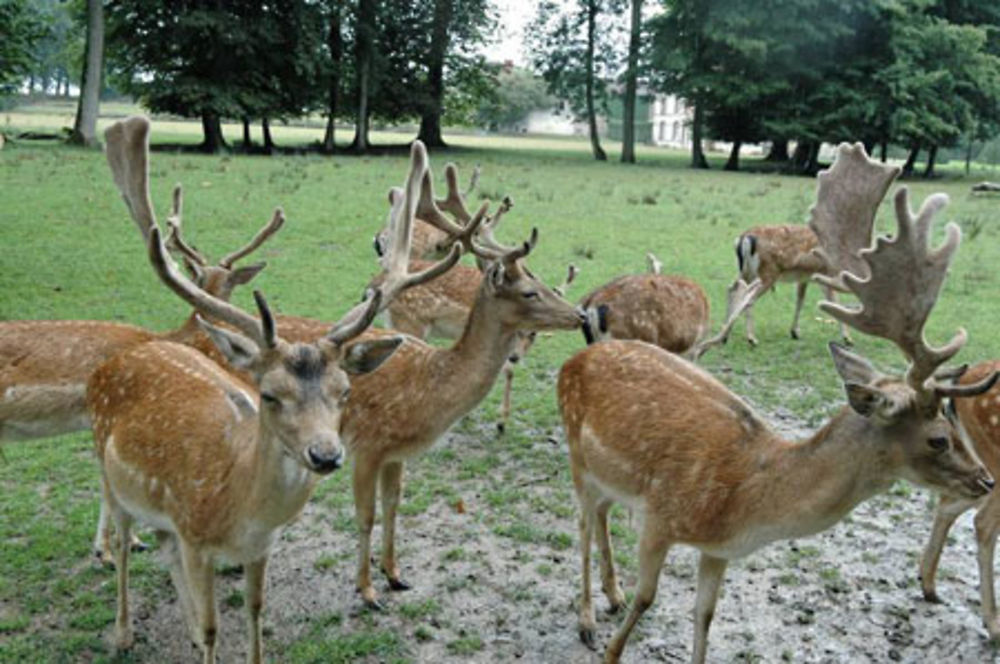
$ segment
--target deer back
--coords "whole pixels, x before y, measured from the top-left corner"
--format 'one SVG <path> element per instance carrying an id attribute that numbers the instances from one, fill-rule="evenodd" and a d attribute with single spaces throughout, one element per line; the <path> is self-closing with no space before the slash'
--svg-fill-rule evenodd
<path id="1" fill-rule="evenodd" d="M 432 334 L 447 338 L 456 338 L 460 337 L 475 301 L 482 277 L 479 270 L 470 266 L 458 264 L 435 280 L 419 285 L 401 293 L 388 307 L 388 325 L 393 329 L 424 339 Z M 424 261 L 413 260 L 410 269 L 421 270 L 430 264 Z M 377 278 L 372 285 L 378 285 Z"/>
<path id="2" fill-rule="evenodd" d="M 978 455 L 994 477 L 1000 477 L 1000 386 L 995 385 L 986 392 L 975 397 L 953 399 L 951 403 L 962 429 L 967 435 Z M 958 385 L 971 385 L 988 378 L 993 373 L 1000 370 L 1000 360 L 990 360 L 975 364 L 966 371 L 958 381 Z"/>
<path id="3" fill-rule="evenodd" d="M 737 253 L 743 278 L 748 282 L 758 277 L 766 284 L 770 285 L 780 280 L 799 280 L 807 278 L 813 273 L 826 271 L 826 266 L 822 259 L 814 255 L 813 251 L 819 244 L 814 232 L 807 225 L 788 225 L 758 226 L 745 231 L 737 241 Z"/>
<path id="4" fill-rule="evenodd" d="M 708 299 L 699 285 L 685 277 L 657 274 L 643 274 L 620 277 L 588 294 L 581 303 L 584 308 L 590 310 L 603 306 L 607 307 L 605 319 L 608 334 L 615 339 L 634 339 L 648 342 L 676 353 L 683 353 L 692 347 L 708 331 L 710 310 Z"/>

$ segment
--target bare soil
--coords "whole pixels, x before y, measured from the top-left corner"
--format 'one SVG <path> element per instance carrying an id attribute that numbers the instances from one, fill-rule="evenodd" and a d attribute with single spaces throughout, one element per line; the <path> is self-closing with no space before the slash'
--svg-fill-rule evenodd
<path id="1" fill-rule="evenodd" d="M 432 474 L 455 493 L 432 499 L 425 512 L 400 518 L 398 544 L 404 578 L 414 585 L 408 592 L 391 593 L 383 579 L 377 584 L 387 608 L 379 614 L 364 610 L 354 588 L 355 545 L 350 502 L 341 495 L 347 483 L 311 502 L 300 520 L 288 528 L 272 554 L 266 614 L 266 651 L 269 661 L 290 661 L 290 647 L 316 633 L 317 621 L 327 621 L 316 638 L 334 640 L 358 632 L 387 632 L 399 636 L 404 662 L 600 662 L 600 654 L 589 650 L 578 640 L 576 605 L 580 579 L 575 506 L 569 484 L 564 445 L 547 441 L 543 432 L 526 452 L 536 463 L 504 461 L 479 476 L 470 476 L 462 462 L 477 458 L 505 458 L 505 441 L 492 439 L 484 427 L 481 433 L 452 433 L 439 443 L 436 451 L 407 466 L 411 479 Z M 730 566 L 712 627 L 708 661 L 881 662 L 982 662 L 997 659 L 979 617 L 978 582 L 971 511 L 958 520 L 944 553 L 937 587 L 944 604 L 929 604 L 921 598 L 917 562 L 930 528 L 934 498 L 929 493 L 902 485 L 860 506 L 847 520 L 815 538 L 775 543 Z M 684 662 L 690 658 L 697 558 L 693 549 L 678 547 L 669 554 L 655 603 L 638 626 L 627 646 L 624 662 Z M 175 595 L 163 589 L 151 594 L 133 593 L 138 643 L 133 653 L 141 661 L 190 661 L 198 655 L 187 641 Z M 216 588 L 221 611 L 220 662 L 242 661 L 246 642 L 243 609 L 224 600 L 243 588 L 238 574 L 222 574 Z M 628 595 L 636 580 L 634 530 L 620 511 L 614 529 L 621 576 Z M 595 585 L 600 645 L 606 643 L 622 618 L 606 614 L 607 603 Z M 799 437 L 804 433 L 792 418 L 779 413 L 771 421 L 788 436 Z M 396 661 L 391 657 L 370 655 L 362 661 Z M 516 496 L 497 506 L 496 495 Z M 377 526 L 372 542 L 377 550 L 380 534 Z M 546 468 L 559 474 L 546 479 Z"/>

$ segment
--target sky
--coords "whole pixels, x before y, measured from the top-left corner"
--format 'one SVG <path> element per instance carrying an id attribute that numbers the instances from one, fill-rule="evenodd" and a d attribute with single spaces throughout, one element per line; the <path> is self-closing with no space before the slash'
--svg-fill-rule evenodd
<path id="1" fill-rule="evenodd" d="M 497 40 L 494 44 L 486 46 L 482 51 L 490 61 L 499 62 L 511 59 L 517 66 L 527 66 L 527 60 L 523 45 L 524 30 L 535 14 L 537 2 L 526 0 L 493 0 L 498 12 L 498 26 L 496 32 Z"/>

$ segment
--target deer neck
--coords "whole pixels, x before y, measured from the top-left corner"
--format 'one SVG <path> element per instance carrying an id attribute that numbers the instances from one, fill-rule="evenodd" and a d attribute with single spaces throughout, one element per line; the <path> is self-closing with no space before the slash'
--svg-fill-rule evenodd
<path id="1" fill-rule="evenodd" d="M 194 340 L 203 334 L 197 322 L 195 312 L 192 312 L 187 318 L 182 325 L 175 329 L 163 333 L 159 336 L 165 340 L 188 345 L 193 345 Z"/>
<path id="2" fill-rule="evenodd" d="M 451 348 L 443 352 L 442 360 L 448 375 L 455 378 L 448 384 L 455 392 L 452 404 L 461 401 L 464 406 L 471 401 L 470 407 L 480 402 L 488 393 L 513 349 L 516 338 L 516 328 L 503 326 L 492 298 L 481 289 L 467 320 L 462 336 Z"/>
<path id="3" fill-rule="evenodd" d="M 250 490 L 244 509 L 251 518 L 262 525 L 271 528 L 277 528 L 293 519 L 301 510 L 310 496 L 316 480 L 316 475 L 308 470 L 286 450 L 281 441 L 261 417 L 258 426 L 256 444 L 251 446 L 240 470 L 245 470 Z"/>
<path id="4" fill-rule="evenodd" d="M 772 459 L 762 461 L 766 468 L 743 487 L 744 494 L 738 504 L 752 506 L 753 513 L 746 515 L 745 522 L 752 528 L 759 527 L 767 533 L 766 541 L 805 536 L 824 530 L 839 521 L 861 502 L 887 489 L 896 476 L 890 445 L 885 445 L 878 428 L 846 407 L 808 440 L 792 443 L 778 439 Z"/>

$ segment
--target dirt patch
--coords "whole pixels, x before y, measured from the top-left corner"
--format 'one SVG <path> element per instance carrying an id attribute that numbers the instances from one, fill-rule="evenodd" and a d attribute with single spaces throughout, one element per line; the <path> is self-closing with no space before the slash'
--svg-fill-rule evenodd
<path id="1" fill-rule="evenodd" d="M 301 519 L 286 530 L 272 557 L 265 624 L 267 656 L 274 661 L 296 660 L 303 644 L 366 635 L 391 642 L 388 653 L 364 655 L 357 661 L 598 662 L 601 658 L 579 642 L 576 629 L 579 564 L 575 505 L 570 487 L 564 446 L 545 442 L 543 434 L 516 454 L 483 434 L 452 433 L 433 452 L 407 467 L 415 489 L 407 490 L 404 505 L 430 499 L 425 511 L 400 518 L 398 545 L 403 576 L 414 589 L 391 594 L 383 580 L 376 584 L 388 609 L 380 614 L 363 610 L 354 588 L 355 544 L 346 482 L 311 502 Z M 987 662 L 996 658 L 979 618 L 975 548 L 970 512 L 959 519 L 943 557 L 938 586 L 945 604 L 931 605 L 921 599 L 916 564 L 930 528 L 933 499 L 925 492 L 901 486 L 862 505 L 845 521 L 815 538 L 775 543 L 730 566 L 712 629 L 708 660 L 840 662 L 877 661 Z M 668 555 L 656 602 L 631 637 L 624 662 L 686 661 L 690 658 L 697 558 L 693 549 L 679 546 Z M 174 593 L 135 594 L 137 658 L 143 661 L 189 661 L 195 654 L 188 643 Z M 243 579 L 220 575 L 216 594 L 222 608 L 220 661 L 240 661 L 246 644 L 243 611 L 237 600 Z M 634 527 L 620 511 L 613 529 L 622 579 L 629 596 L 636 580 Z M 602 648 L 622 617 L 606 615 L 595 568 L 595 597 Z M 787 436 L 800 437 L 804 431 L 786 416 L 774 422 Z M 419 480 L 434 476 L 435 489 Z M 475 473 L 477 460 L 489 470 Z"/>

